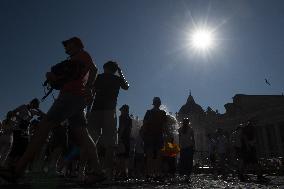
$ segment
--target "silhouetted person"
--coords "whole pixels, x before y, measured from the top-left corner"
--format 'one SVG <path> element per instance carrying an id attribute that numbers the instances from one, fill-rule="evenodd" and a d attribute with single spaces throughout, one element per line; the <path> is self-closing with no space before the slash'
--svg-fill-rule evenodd
<path id="1" fill-rule="evenodd" d="M 145 176 L 145 162 L 144 147 L 143 136 L 142 129 L 139 129 L 139 131 L 137 137 L 135 138 L 134 151 L 134 174 L 139 178 Z"/>
<path id="2" fill-rule="evenodd" d="M 68 145 L 73 141 L 72 137 L 74 136 L 70 135 L 69 136 L 68 127 L 69 127 L 67 122 L 64 122 L 52 129 L 49 137 L 47 147 L 46 154 L 46 165 L 48 168 L 48 174 L 53 175 L 57 173 L 57 169 L 58 161 L 65 154 L 68 148 Z"/>
<path id="3" fill-rule="evenodd" d="M 117 122 L 116 113 L 117 98 L 119 93 L 120 88 L 128 91 L 129 85 L 124 76 L 120 68 L 117 63 L 112 61 L 109 61 L 103 65 L 104 73 L 98 75 L 94 85 L 95 89 L 95 96 L 93 104 L 92 111 L 88 118 L 88 128 L 96 142 L 98 140 L 98 147 L 103 165 L 106 170 L 107 175 L 109 179 L 111 179 L 114 166 L 114 151 L 116 140 L 116 135 L 117 131 L 116 126 Z M 118 72 L 118 75 L 115 74 Z"/>
<path id="4" fill-rule="evenodd" d="M 121 161 L 119 162 L 120 166 L 123 170 L 119 170 L 121 171 L 123 175 L 127 176 L 129 167 L 128 164 L 129 164 L 130 148 L 130 139 L 132 127 L 132 120 L 129 114 L 129 106 L 125 104 L 119 109 L 121 113 L 121 114 L 119 117 L 118 139 L 118 146 L 123 145 L 123 152 L 119 152 L 117 155 Z"/>
<path id="5" fill-rule="evenodd" d="M 216 150 L 218 169 L 217 169 L 219 173 L 223 175 L 223 177 L 225 177 L 228 170 L 227 157 L 228 159 L 228 139 L 225 134 L 224 130 L 220 128 L 219 127 L 216 131 Z"/>
<path id="6" fill-rule="evenodd" d="M 195 143 L 194 132 L 191 126 L 190 127 L 189 119 L 184 117 L 181 128 L 179 128 L 179 134 L 180 154 L 180 174 L 185 175 L 189 177 L 191 174 L 193 166 L 193 157 L 195 149 Z"/>
<path id="7" fill-rule="evenodd" d="M 257 144 L 256 137 L 256 132 L 255 125 L 251 122 L 253 121 L 248 121 L 248 123 L 242 128 L 241 133 L 241 164 L 239 172 L 239 179 L 244 182 L 247 178 L 245 176 L 245 169 L 250 165 L 253 167 L 256 172 L 258 181 L 262 181 L 266 182 L 270 180 L 264 177 L 263 178 L 261 167 L 258 162 L 256 147 L 256 142 Z"/>
<path id="8" fill-rule="evenodd" d="M 40 105 L 39 99 L 35 98 L 32 100 L 27 104 L 22 105 L 12 111 L 12 115 L 15 119 L 16 124 L 14 125 L 13 132 L 13 142 L 11 151 L 9 155 L 9 159 L 12 163 L 13 162 L 17 160 L 23 155 L 25 151 L 29 141 L 28 130 L 30 123 L 30 122 L 34 117 L 35 116 L 43 116 L 44 114 L 39 108 L 39 103 Z"/>
<path id="9" fill-rule="evenodd" d="M 9 166 L 13 160 L 13 158 L 8 158 L 8 156 L 10 153 L 12 149 L 13 143 L 13 132 L 17 124 L 13 111 L 9 111 L 8 113 L 7 111 L 6 118 L 3 120 L 2 125 L 2 134 L 5 135 L 8 140 L 10 140 L 9 148 L 7 152 L 6 150 L 6 156 L 5 161 L 4 161 L 0 164 L 3 166 Z"/>
<path id="10" fill-rule="evenodd" d="M 67 60 L 67 66 L 72 67 L 76 65 L 77 69 L 75 71 L 74 75 L 57 75 L 52 72 L 46 73 L 47 81 L 55 82 L 63 77 L 69 78 L 62 86 L 58 97 L 52 105 L 47 114 L 41 121 L 36 132 L 28 146 L 24 154 L 15 165 L 15 166 L 8 170 L 0 170 L 0 176 L 8 181 L 14 181 L 24 173 L 26 167 L 40 151 L 49 133 L 52 128 L 59 125 L 64 120 L 68 119 L 71 132 L 80 148 L 82 160 L 89 160 L 94 170 L 94 175 L 98 175 L 96 180 L 101 180 L 99 164 L 96 152 L 96 148 L 92 140 L 87 133 L 86 122 L 83 111 L 86 106 L 86 99 L 91 98 L 86 96 L 90 90 L 86 84 L 90 84 L 90 88 L 93 80 L 94 81 L 97 70 L 96 66 L 94 65 L 90 56 L 84 49 L 84 47 L 80 39 L 76 37 L 63 41 L 63 44 L 65 51 L 69 56 Z"/>
<path id="11" fill-rule="evenodd" d="M 18 122 L 18 127 L 22 128 L 26 132 L 29 128 L 27 128 L 28 124 L 30 128 L 30 125 L 31 121 L 36 117 L 39 119 L 40 119 L 46 115 L 45 113 L 41 111 L 39 107 L 40 103 L 40 101 L 36 98 L 32 99 L 29 104 L 20 106 L 14 110 L 13 109 L 13 113 L 16 119 L 15 121 Z M 24 126 L 21 126 L 22 125 Z"/>
<path id="12" fill-rule="evenodd" d="M 153 102 L 153 107 L 151 110 L 147 110 L 147 111 L 144 117 L 142 131 L 143 129 L 143 135 L 144 145 L 146 157 L 147 172 L 148 176 L 160 176 L 161 170 L 161 153 L 160 151 L 164 145 L 164 141 L 163 134 L 164 134 L 167 120 L 166 113 L 165 111 L 160 109 L 161 103 L 161 101 L 159 97 L 154 97 Z"/>
<path id="13" fill-rule="evenodd" d="M 0 120 L 0 162 L 1 166 L 5 166 L 6 160 L 11 150 L 12 145 L 13 141 L 13 123 L 10 119 L 12 118 L 10 117 L 11 113 L 8 112 L 5 121 L 4 119 L 2 123 L 1 122 Z"/>
<path id="14" fill-rule="evenodd" d="M 232 133 L 230 139 L 231 144 L 232 148 L 232 152 L 233 152 L 231 155 L 232 159 L 231 160 L 231 165 L 233 165 L 237 167 L 238 169 L 240 166 L 241 151 L 242 141 L 241 143 L 241 138 L 242 124 L 241 124 L 236 127 L 236 128 Z"/>
<path id="15" fill-rule="evenodd" d="M 169 176 L 174 176 L 174 175 L 176 172 L 176 158 L 178 154 L 180 151 L 179 145 L 176 142 L 175 144 L 174 137 L 172 136 L 167 136 L 165 140 L 165 144 L 161 151 L 162 151 L 163 155 L 163 165 L 165 173 L 166 174 Z"/>
<path id="16" fill-rule="evenodd" d="M 216 150 L 217 141 L 215 136 L 214 135 L 209 133 L 207 136 L 208 148 L 208 156 L 210 163 L 214 170 L 215 170 L 216 166 L 216 161 L 217 157 L 216 159 L 217 154 L 215 153 L 217 153 Z"/>
<path id="17" fill-rule="evenodd" d="M 29 104 L 25 104 L 20 106 L 14 110 L 13 111 L 13 112 L 19 121 L 24 120 L 29 122 L 35 116 L 41 116 L 45 115 L 39 108 L 40 101 L 39 103 L 39 101 L 36 97 L 29 102 Z"/>

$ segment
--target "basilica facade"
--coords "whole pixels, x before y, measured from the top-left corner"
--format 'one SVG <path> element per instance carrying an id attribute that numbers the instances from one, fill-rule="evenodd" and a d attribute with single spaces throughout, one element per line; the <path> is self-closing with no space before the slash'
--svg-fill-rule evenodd
<path id="1" fill-rule="evenodd" d="M 215 132 L 219 128 L 223 129 L 229 138 L 231 133 L 235 130 L 238 125 L 246 123 L 248 120 L 253 121 L 256 127 L 257 145 L 257 149 L 259 157 L 277 157 L 284 156 L 284 95 L 252 95 L 238 94 L 233 97 L 231 102 L 224 105 L 226 111 L 223 115 L 209 107 L 205 110 L 199 105 L 195 101 L 192 95 L 190 94 L 185 104 L 179 110 L 175 116 L 180 123 L 184 117 L 189 118 L 192 126 L 195 131 L 196 147 L 197 151 L 202 154 L 203 151 L 205 154 L 208 149 L 208 142 L 207 135 Z"/>

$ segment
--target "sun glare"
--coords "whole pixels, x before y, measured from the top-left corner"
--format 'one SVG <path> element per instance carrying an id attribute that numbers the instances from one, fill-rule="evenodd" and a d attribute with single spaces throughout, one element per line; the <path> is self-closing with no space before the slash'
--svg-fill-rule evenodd
<path id="1" fill-rule="evenodd" d="M 202 51 L 206 51 L 212 48 L 214 44 L 213 45 L 214 39 L 213 33 L 206 29 L 199 30 L 197 30 L 191 33 L 190 38 L 190 46 L 196 50 Z"/>

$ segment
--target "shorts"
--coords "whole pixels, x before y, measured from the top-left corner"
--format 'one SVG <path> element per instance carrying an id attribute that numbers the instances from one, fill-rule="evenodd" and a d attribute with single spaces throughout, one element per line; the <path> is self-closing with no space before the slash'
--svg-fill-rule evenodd
<path id="1" fill-rule="evenodd" d="M 145 152 L 148 153 L 153 153 L 154 156 L 158 155 L 157 154 L 164 145 L 164 143 L 163 136 L 161 135 L 153 135 L 145 134 L 144 139 L 144 144 Z"/>
<path id="2" fill-rule="evenodd" d="M 88 118 L 88 129 L 94 141 L 97 141 L 99 138 L 98 144 L 103 146 L 107 148 L 108 147 L 114 147 L 116 143 L 117 138 L 117 134 L 116 123 L 117 125 L 116 111 L 114 110 L 98 110 L 91 112 L 91 113 Z"/>
<path id="3" fill-rule="evenodd" d="M 55 122 L 53 123 L 59 124 L 67 119 L 68 119 L 69 125 L 71 127 L 86 127 L 86 120 L 84 112 L 85 104 L 84 98 L 80 96 L 74 95 L 70 93 L 63 93 L 59 95 L 59 96 L 55 101 L 47 113 L 46 117 L 48 121 Z"/>

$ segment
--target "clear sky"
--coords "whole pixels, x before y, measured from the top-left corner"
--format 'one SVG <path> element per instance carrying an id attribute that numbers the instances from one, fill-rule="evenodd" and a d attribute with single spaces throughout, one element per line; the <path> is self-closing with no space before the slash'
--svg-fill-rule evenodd
<path id="1" fill-rule="evenodd" d="M 66 58 L 61 41 L 74 36 L 79 36 L 101 72 L 103 64 L 110 59 L 117 60 L 130 84 L 130 89 L 126 92 L 121 92 L 118 101 L 118 107 L 125 103 L 130 105 L 131 112 L 135 115 L 144 116 L 145 111 L 151 107 L 151 101 L 154 96 L 160 96 L 163 102 L 170 112 L 176 112 L 185 103 L 190 89 L 196 101 L 205 109 L 209 106 L 223 113 L 225 103 L 231 102 L 234 95 L 238 93 L 249 94 L 281 94 L 284 90 L 284 2 L 280 0 L 222 0 L 94 0 L 51 0 L 47 1 L 29 0 L 1 0 L 0 5 L 0 43 L 1 47 L 0 54 L 1 59 L 0 80 L 1 85 L 0 104 L 0 120 L 7 111 L 28 102 L 33 98 L 43 96 L 43 89 L 40 84 L 44 81 L 45 72 L 54 64 Z M 196 54 L 193 49 L 187 48 L 187 34 L 200 24 L 205 24 L 210 28 L 214 28 L 216 37 L 216 47 L 206 54 Z M 52 102 L 50 98 L 40 106 L 46 111 Z M 265 83 L 265 77 L 270 81 L 271 87 Z"/>

